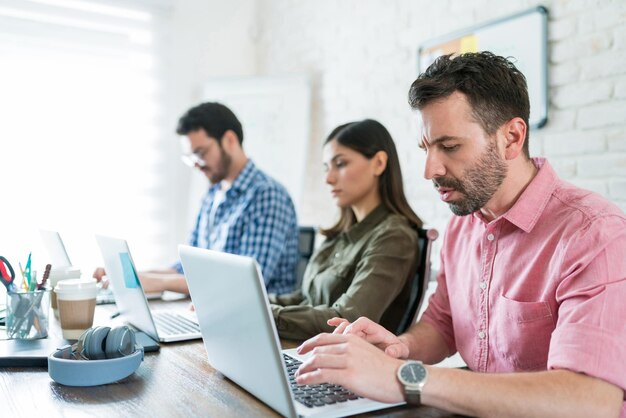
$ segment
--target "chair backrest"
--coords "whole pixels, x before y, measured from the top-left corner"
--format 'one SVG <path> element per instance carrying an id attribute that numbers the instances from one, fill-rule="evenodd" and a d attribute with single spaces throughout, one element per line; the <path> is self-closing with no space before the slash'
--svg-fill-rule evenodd
<path id="1" fill-rule="evenodd" d="M 316 233 L 316 229 L 314 227 L 306 226 L 299 226 L 299 235 L 298 250 L 299 258 L 297 266 L 296 289 L 300 287 L 307 264 L 314 251 L 315 245 L 314 247 Z"/>
<path id="2" fill-rule="evenodd" d="M 424 229 L 418 228 L 418 242 L 419 246 L 418 253 L 420 262 L 413 280 L 408 308 L 404 317 L 401 321 L 395 333 L 398 335 L 404 332 L 418 319 L 417 316 L 424 298 L 430 277 L 431 260 L 430 259 L 432 242 L 436 240 L 439 234 L 436 229 Z"/>

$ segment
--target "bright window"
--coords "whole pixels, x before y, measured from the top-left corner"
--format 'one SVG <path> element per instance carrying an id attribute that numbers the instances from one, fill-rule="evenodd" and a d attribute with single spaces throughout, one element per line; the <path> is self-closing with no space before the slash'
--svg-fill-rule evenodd
<path id="1" fill-rule="evenodd" d="M 38 228 L 58 230 L 65 241 L 70 257 L 85 272 L 102 263 L 93 233 L 103 233 L 128 239 L 136 261 L 145 267 L 163 264 L 172 254 L 164 255 L 162 241 L 170 232 L 167 172 L 171 159 L 162 143 L 173 140 L 160 124 L 163 91 L 159 76 L 159 28 L 165 18 L 162 12 L 145 6 L 121 2 L 89 2 L 68 0 L 8 1 L 0 0 L 0 180 L 2 196 L 0 214 L 0 253 L 11 260 L 24 262 L 32 249 L 35 267 L 40 268 L 47 260 L 47 253 L 42 249 Z"/>

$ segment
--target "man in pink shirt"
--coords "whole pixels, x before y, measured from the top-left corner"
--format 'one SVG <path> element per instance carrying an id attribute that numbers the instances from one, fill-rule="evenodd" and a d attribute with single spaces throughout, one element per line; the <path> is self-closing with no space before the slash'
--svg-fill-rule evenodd
<path id="1" fill-rule="evenodd" d="M 343 385 L 358 394 L 385 402 L 423 403 L 466 415 L 521 417 L 625 416 L 624 391 L 626 384 L 626 218 L 622 211 L 601 197 L 560 180 L 546 159 L 529 158 L 528 143 L 529 100 L 524 76 L 506 59 L 487 52 L 440 57 L 413 84 L 409 94 L 411 106 L 420 111 L 423 131 L 421 146 L 426 152 L 425 178 L 431 180 L 454 214 L 445 232 L 437 289 L 423 317 L 399 338 L 364 317 L 351 324 L 338 318 L 328 322 L 337 327 L 334 334 L 321 334 L 305 342 L 298 350 L 314 354 L 300 367 L 297 380 L 301 385 L 329 382 Z M 471 371 L 438 368 L 422 364 L 436 363 L 459 351 Z"/>

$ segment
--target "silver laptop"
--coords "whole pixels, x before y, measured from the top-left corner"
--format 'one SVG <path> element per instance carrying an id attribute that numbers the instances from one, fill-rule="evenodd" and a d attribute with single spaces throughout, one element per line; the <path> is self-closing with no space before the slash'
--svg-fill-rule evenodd
<path id="1" fill-rule="evenodd" d="M 194 314 L 163 310 L 151 311 L 141 284 L 126 241 L 121 239 L 95 235 L 102 254 L 107 275 L 112 284 L 116 302 L 120 315 L 130 324 L 145 333 L 156 341 L 168 342 L 188 340 L 201 338 L 200 329 Z"/>
<path id="2" fill-rule="evenodd" d="M 50 257 L 50 261 L 54 268 L 71 267 L 72 264 L 63 241 L 58 231 L 53 231 L 40 229 L 40 235 L 47 251 Z M 97 295 L 97 304 L 102 304 L 115 303 L 114 297 L 111 289 L 101 288 Z"/>
<path id="3" fill-rule="evenodd" d="M 40 235 L 47 251 L 50 257 L 50 261 L 54 268 L 63 267 L 71 267 L 72 264 L 63 241 L 59 233 L 60 232 L 40 229 Z M 112 286 L 107 288 L 101 288 L 97 295 L 96 304 L 111 304 L 115 303 L 114 293 L 113 295 Z M 160 293 L 152 293 L 145 295 L 149 300 L 154 299 L 160 299 L 163 295 Z"/>
<path id="4" fill-rule="evenodd" d="M 40 235 L 47 251 L 50 257 L 50 261 L 54 267 L 69 267 L 73 265 L 70 260 L 64 244 L 58 232 L 40 229 Z"/>
<path id="5" fill-rule="evenodd" d="M 296 385 L 293 376 L 303 358 L 296 353 L 295 349 L 281 351 L 278 336 L 267 298 L 264 282 L 258 265 L 252 258 L 196 248 L 179 244 L 179 253 L 202 334 L 210 365 L 219 371 L 282 415 L 288 417 L 341 417 L 386 408 L 401 404 L 386 404 L 358 397 L 338 385 L 328 385 L 315 391 L 321 395 L 315 399 L 310 388 Z"/>

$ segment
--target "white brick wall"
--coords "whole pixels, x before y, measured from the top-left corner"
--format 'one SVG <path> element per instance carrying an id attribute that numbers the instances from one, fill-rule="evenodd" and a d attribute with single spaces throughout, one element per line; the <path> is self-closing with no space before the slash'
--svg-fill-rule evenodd
<path id="1" fill-rule="evenodd" d="M 431 185 L 422 178 L 424 158 L 416 146 L 418 131 L 417 121 L 407 105 L 408 88 L 417 75 L 416 55 L 419 44 L 425 40 L 542 4 L 550 10 L 549 34 L 550 50 L 550 98 L 549 121 L 545 128 L 531 132 L 530 147 L 532 155 L 547 155 L 561 176 L 576 184 L 601 193 L 626 209 L 626 0 L 549 0 L 545 1 L 453 0 L 336 0 L 299 1 L 295 0 L 259 0 L 258 71 L 263 74 L 308 73 L 314 80 L 314 97 L 307 191 L 301 223 L 327 225 L 335 219 L 335 211 L 324 184 L 321 166 L 321 144 L 328 132 L 338 124 L 367 117 L 378 119 L 391 131 L 399 149 L 407 193 L 414 208 L 428 223 L 443 232 L 451 212 L 438 199 Z"/>
<path id="2" fill-rule="evenodd" d="M 552 134 L 546 134 L 544 138 L 544 154 L 555 156 L 572 156 L 605 152 L 606 146 L 605 135 L 600 131 L 581 132 L 579 131 L 566 131 Z"/>
<path id="3" fill-rule="evenodd" d="M 594 54 L 607 49 L 611 45 L 612 33 L 602 32 L 600 33 L 595 33 L 579 36 L 568 37 L 562 41 L 556 42 L 552 44 L 551 61 L 555 63 L 560 63 L 574 59 L 583 56 Z"/>
<path id="4" fill-rule="evenodd" d="M 605 102 L 610 99 L 613 91 L 614 82 L 610 81 L 590 81 L 582 83 L 576 83 L 574 80 L 569 83 L 560 87 L 552 86 L 552 105 L 556 108 L 561 109 L 580 106 L 600 102 Z"/>
<path id="5" fill-rule="evenodd" d="M 614 95 L 617 99 L 618 98 L 626 99 L 626 81 L 620 81 L 616 83 Z M 624 35 L 626 38 L 626 33 Z"/>
<path id="6" fill-rule="evenodd" d="M 585 129 L 619 125 L 623 126 L 626 120 L 626 100 L 609 100 L 596 105 L 586 106 L 579 109 L 577 123 L 578 128 Z"/>

